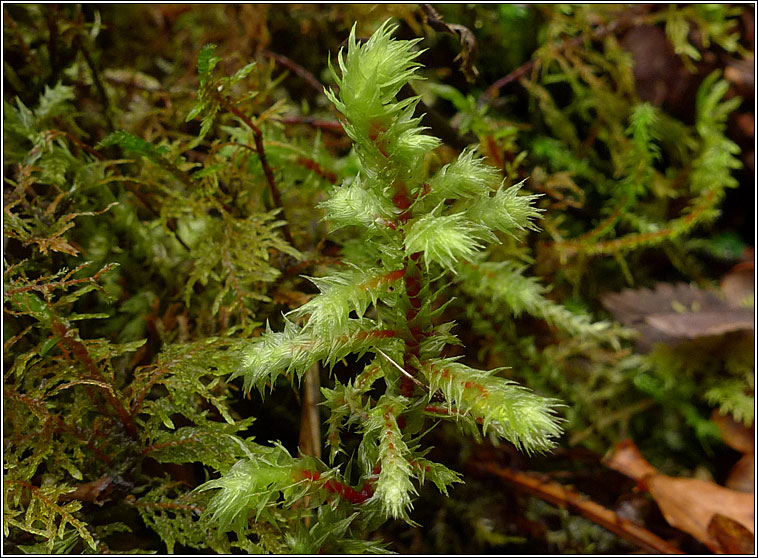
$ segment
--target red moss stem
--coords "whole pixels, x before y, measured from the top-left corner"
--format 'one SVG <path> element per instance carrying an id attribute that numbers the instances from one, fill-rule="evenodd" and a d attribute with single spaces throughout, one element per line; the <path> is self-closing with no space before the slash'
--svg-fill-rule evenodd
<path id="1" fill-rule="evenodd" d="M 216 98 L 224 108 L 239 118 L 250 128 L 253 133 L 257 153 L 264 171 L 275 206 L 283 211 L 284 209 L 282 202 L 281 194 L 276 183 L 273 172 L 268 162 L 263 143 L 263 134 L 259 127 L 255 125 L 251 119 L 231 103 L 229 99 L 217 93 Z M 287 222 L 282 227 L 282 233 L 285 239 L 290 245 L 295 246 Z"/>
<path id="2" fill-rule="evenodd" d="M 323 483 L 323 488 L 330 492 L 336 494 L 354 504 L 360 504 L 367 500 L 373 493 L 373 487 L 367 481 L 359 491 L 346 484 L 334 479 L 329 479 Z M 300 480 L 304 479 L 313 482 L 317 482 L 321 481 L 321 473 L 317 471 L 309 470 L 298 471 L 295 475 L 295 479 Z"/>
<path id="3" fill-rule="evenodd" d="M 69 335 L 69 331 L 64 324 L 54 319 L 51 325 L 52 332 L 61 339 L 59 343 L 82 365 L 88 373 L 90 378 L 108 384 L 107 380 L 102 374 L 83 343 Z M 103 395 L 116 413 L 119 419 L 129 434 L 134 440 L 138 440 L 138 433 L 131 414 L 110 390 L 103 390 Z M 88 389 L 88 393 L 94 398 L 92 391 Z"/>

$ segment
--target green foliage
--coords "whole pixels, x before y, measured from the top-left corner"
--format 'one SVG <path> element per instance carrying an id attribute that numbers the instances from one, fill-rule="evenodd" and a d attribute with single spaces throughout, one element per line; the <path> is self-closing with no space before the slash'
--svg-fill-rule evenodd
<path id="1" fill-rule="evenodd" d="M 526 394 L 523 388 L 510 382 L 504 382 L 493 376 L 493 371 L 487 372 L 473 369 L 448 359 L 427 361 L 423 370 L 429 380 L 430 390 L 440 389 L 448 403 L 447 412 L 453 417 L 470 415 L 473 420 L 482 424 L 482 428 L 485 433 L 490 432 L 500 437 L 506 438 L 518 448 L 528 451 L 549 449 L 553 444 L 552 438 L 558 437 L 561 431 L 550 412 L 550 408 L 540 404 L 533 394 Z"/>
<path id="2" fill-rule="evenodd" d="M 199 80 L 199 86 L 198 100 L 187 116 L 185 121 L 190 121 L 202 114 L 202 124 L 199 138 L 204 137 L 210 130 L 217 114 L 221 108 L 220 100 L 227 90 L 231 88 L 250 74 L 254 67 L 252 63 L 241 68 L 232 76 L 213 80 L 213 70 L 222 59 L 213 54 L 216 47 L 210 44 L 204 46 L 198 54 L 197 65 Z M 255 92 L 250 93 L 254 96 Z"/>
<path id="3" fill-rule="evenodd" d="M 643 97 L 632 55 L 620 41 L 628 28 L 655 27 L 691 71 L 714 44 L 732 57 L 745 55 L 737 31 L 741 7 L 705 5 L 633 9 L 625 6 L 438 6 L 445 19 L 477 30 L 479 81 L 462 87 L 455 64 L 421 67 L 422 43 L 432 65 L 459 43 L 421 23 L 421 11 L 409 6 L 272 9 L 261 6 L 4 6 L 4 505 L 5 549 L 30 553 L 377 553 L 434 548 L 436 553 L 615 549 L 609 536 L 520 499 L 502 498 L 476 475 L 471 456 L 486 437 L 503 457 L 522 450 L 528 469 L 557 468 L 556 444 L 602 451 L 629 435 L 670 466 L 700 466 L 720 435 L 708 418 L 714 409 L 750 426 L 754 420 L 752 334 L 743 332 L 658 345 L 647 355 L 627 342 L 633 333 L 610 322 L 597 304 L 602 294 L 628 283 L 669 280 L 673 273 L 705 284 L 746 254 L 746 242 L 730 231 L 708 238 L 728 189 L 737 187 L 742 151 L 728 135 L 730 114 L 745 107 L 730 89 L 734 76 L 717 69 L 698 84 L 690 126 L 671 114 L 670 105 Z M 474 35 L 461 35 L 461 60 L 475 57 Z M 478 89 L 517 69 L 498 94 Z M 521 519 L 544 528 L 545 536 L 523 537 Z M 425 37 L 398 41 L 388 15 L 401 18 L 399 35 Z M 454 151 L 439 139 L 456 136 L 467 148 Z M 289 39 L 294 28 L 309 38 L 306 46 Z M 329 456 L 320 458 L 318 419 Z M 339 49 L 334 66 L 322 55 Z M 317 440 L 307 456 L 306 437 Z"/>
<path id="4" fill-rule="evenodd" d="M 333 459 L 339 450 L 339 431 L 360 419 L 362 439 L 359 454 L 362 480 L 373 479 L 373 494 L 368 503 L 377 502 L 384 517 L 408 519 L 413 497 L 417 492 L 412 479 L 423 480 L 425 471 L 443 491 L 458 478 L 433 462 L 419 468 L 416 434 L 424 419 L 424 405 L 436 394 L 443 396 L 449 418 L 463 417 L 481 423 L 485 432 L 509 440 L 528 451 L 549 449 L 560 432 L 553 415 L 555 402 L 535 395 L 494 374 L 439 359 L 446 344 L 459 342 L 451 332 L 452 324 L 433 325 L 433 304 L 444 291 L 436 284 L 439 268 L 454 272 L 483 247 L 485 240 L 496 240 L 495 229 L 513 235 L 529 227 L 539 212 L 529 207 L 535 196 L 518 196 L 518 186 L 495 190 L 498 176 L 469 151 L 427 181 L 423 173 L 424 154 L 437 140 L 423 134 L 411 112 L 419 98 L 397 102 L 394 96 L 415 71 L 413 41 L 392 40 L 393 27 L 385 23 L 364 45 L 357 45 L 353 28 L 345 55 L 337 56 L 342 75 L 335 78 L 341 90 L 327 94 L 346 119 L 345 129 L 355 143 L 362 165 L 357 178 L 341 187 L 350 193 L 336 196 L 323 206 L 339 226 L 355 225 L 366 247 L 382 265 L 378 268 L 360 269 L 358 261 L 345 260 L 350 269 L 312 280 L 321 292 L 290 315 L 308 320 L 301 328 L 286 318 L 284 332 L 267 331 L 247 348 L 237 375 L 244 376 L 245 388 L 272 386 L 279 374 L 295 374 L 300 378 L 317 360 L 331 366 L 351 353 L 374 353 L 370 382 L 382 375 L 387 389 L 376 401 L 354 382 L 323 393 L 336 416 L 329 422 Z M 285 492 L 292 482 L 286 467 L 267 463 L 265 473 L 256 469 L 258 465 L 246 464 L 207 486 L 223 489 L 216 517 L 225 527 L 244 510 L 255 509 L 258 516 L 270 502 L 255 495 Z M 459 207 L 444 202 L 466 198 L 469 203 Z M 373 210 L 386 208 L 372 220 Z M 420 393 L 411 381 L 425 388 Z"/>
<path id="5" fill-rule="evenodd" d="M 241 418 L 231 408 L 229 377 L 236 368 L 235 342 L 224 338 L 200 339 L 189 344 L 167 346 L 150 366 L 137 366 L 162 339 L 138 339 L 159 324 L 155 334 L 176 339 L 176 321 L 170 326 L 170 312 L 150 323 L 149 311 L 158 312 L 156 289 L 169 299 L 184 296 L 188 305 L 201 301 L 192 285 L 199 281 L 213 296 L 212 313 L 240 312 L 243 324 L 250 311 L 249 300 L 269 301 L 259 284 L 274 281 L 282 273 L 270 264 L 271 258 L 300 254 L 280 238 L 276 210 L 240 212 L 217 191 L 205 187 L 212 172 L 188 174 L 189 166 L 175 144 L 154 144 L 126 131 L 112 133 L 94 149 L 76 139 L 77 125 L 72 113 L 73 87 L 60 84 L 44 90 L 35 109 L 6 102 L 5 165 L 7 169 L 4 232 L 9 243 L 5 263 L 5 355 L 12 363 L 5 372 L 5 537 L 18 541 L 21 531 L 46 542 L 22 547 L 37 552 L 109 551 L 115 534 L 130 527 L 118 522 L 92 524 L 91 506 L 110 505 L 112 490 L 119 494 L 115 501 L 136 507 L 147 526 L 154 529 L 172 552 L 176 544 L 228 553 L 233 546 L 252 550 L 254 543 L 235 542 L 197 515 L 207 503 L 171 480 L 149 472 L 149 463 L 180 467 L 195 463 L 224 473 L 250 451 L 239 436 L 254 420 Z M 146 167 L 126 177 L 118 169 L 130 162 L 107 160 L 99 150 L 119 148 L 144 159 Z M 86 335 L 97 321 L 109 324 L 124 342 Z M 122 187 L 137 182 L 146 187 L 148 199 L 139 211 L 133 203 L 142 193 Z M 173 226 L 180 242 L 157 234 L 175 218 Z M 169 192 L 176 187 L 184 194 L 170 193 L 161 206 L 154 205 L 157 191 Z M 275 536 L 262 533 L 263 548 L 278 549 Z M 210 207 L 223 207 L 225 220 L 209 216 Z M 130 281 L 139 268 L 153 280 Z M 131 297 L 114 314 L 116 300 Z M 82 252 L 95 261 L 83 261 Z M 250 242 L 237 242 L 240 234 Z M 124 489 L 133 491 L 125 500 Z"/>
<path id="6" fill-rule="evenodd" d="M 524 277 L 525 266 L 512 262 L 470 262 L 460 270 L 459 285 L 463 292 L 475 298 L 487 314 L 494 316 L 505 307 L 517 316 L 524 312 L 545 320 L 569 334 L 578 338 L 607 342 L 618 346 L 618 336 L 626 333 L 606 322 L 594 322 L 585 314 L 575 313 L 565 307 L 545 297 L 545 288 L 539 284 L 535 277 Z"/>
<path id="7" fill-rule="evenodd" d="M 730 414 L 748 426 L 754 422 L 754 369 L 749 347 L 752 342 L 752 334 L 732 334 L 723 338 L 706 338 L 685 342 L 674 347 L 659 344 L 649 355 L 649 368 L 634 381 L 645 391 L 669 404 L 681 407 L 689 425 L 701 436 L 718 436 L 712 424 L 706 421 L 695 408 L 696 404 L 707 403 L 719 409 L 722 414 Z"/>
<path id="8" fill-rule="evenodd" d="M 711 4 L 695 5 L 686 10 L 676 10 L 670 7 L 667 14 L 665 27 L 667 36 L 670 40 L 677 54 L 695 61 L 701 60 L 701 53 L 695 46 L 690 43 L 689 34 L 694 23 L 700 34 L 703 46 L 708 47 L 712 41 L 728 52 L 736 52 L 739 48 L 735 17 L 740 12 L 725 5 Z"/>

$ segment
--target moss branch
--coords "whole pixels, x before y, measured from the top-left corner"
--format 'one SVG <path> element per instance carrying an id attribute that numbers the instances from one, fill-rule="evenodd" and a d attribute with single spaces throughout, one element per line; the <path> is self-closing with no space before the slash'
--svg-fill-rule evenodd
<path id="1" fill-rule="evenodd" d="M 70 336 L 70 331 L 61 321 L 53 320 L 51 327 L 53 333 L 60 338 L 59 343 L 68 350 L 85 369 L 89 374 L 91 378 L 104 384 L 108 383 L 89 353 L 85 345 L 80 341 Z M 116 413 L 119 419 L 130 436 L 135 440 L 139 439 L 136 427 L 131 414 L 128 410 L 116 396 L 112 388 L 103 390 L 104 396 Z"/>
<path id="2" fill-rule="evenodd" d="M 276 207 L 280 209 L 284 212 L 284 208 L 280 191 L 276 183 L 273 172 L 268 162 L 264 148 L 262 131 L 250 118 L 241 111 L 227 98 L 218 93 L 215 93 L 216 98 L 224 108 L 242 120 L 253 132 L 256 149 L 258 155 Z M 282 227 L 282 233 L 286 241 L 293 246 L 295 245 L 287 222 Z"/>

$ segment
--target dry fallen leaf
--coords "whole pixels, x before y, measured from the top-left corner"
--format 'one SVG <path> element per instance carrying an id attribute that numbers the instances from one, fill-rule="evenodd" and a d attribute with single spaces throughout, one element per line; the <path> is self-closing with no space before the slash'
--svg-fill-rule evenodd
<path id="1" fill-rule="evenodd" d="M 710 482 L 689 478 L 677 478 L 659 473 L 641 454 L 632 440 L 626 440 L 616 445 L 609 456 L 604 459 L 604 463 L 609 467 L 635 480 L 641 488 L 648 490 L 658 505 L 666 521 L 672 526 L 688 533 L 708 546 L 712 551 L 721 553 L 729 551 L 711 531 L 721 533 L 721 539 L 736 530 L 723 527 L 726 522 L 717 519 L 717 527 L 708 529 L 715 515 L 719 514 L 740 525 L 750 532 L 751 538 L 754 531 L 754 495 L 729 489 Z"/>
<path id="2" fill-rule="evenodd" d="M 731 448 L 744 454 L 742 458 L 733 466 L 725 483 L 725 487 L 744 492 L 754 492 L 755 486 L 755 461 L 754 457 L 755 439 L 755 428 L 746 426 L 730 417 L 714 411 L 710 420 L 717 425 L 721 432 L 723 442 Z"/>
<path id="3" fill-rule="evenodd" d="M 128 488 L 132 486 L 119 476 L 104 476 L 96 480 L 81 484 L 73 491 L 69 493 L 61 495 L 58 499 L 59 502 L 65 502 L 73 500 L 77 500 L 102 505 L 106 501 L 114 490 Z"/>
<path id="4" fill-rule="evenodd" d="M 739 523 L 727 517 L 720 514 L 715 514 L 712 519 L 708 527 L 708 531 L 718 542 L 723 553 L 728 554 L 754 554 L 754 537 L 752 533 Z"/>
<path id="5" fill-rule="evenodd" d="M 710 419 L 718 427 L 721 432 L 724 443 L 735 450 L 745 454 L 753 454 L 755 446 L 755 426 L 748 427 L 741 423 L 736 421 L 728 415 L 723 415 L 714 409 Z"/>
<path id="6" fill-rule="evenodd" d="M 728 475 L 725 485 L 728 488 L 742 492 L 753 493 L 755 489 L 755 459 L 753 454 L 746 454 L 733 466 Z"/>
<path id="7" fill-rule="evenodd" d="M 750 306 L 750 302 L 754 299 L 755 278 L 754 261 L 743 261 L 733 267 L 722 279 L 720 286 L 728 304 L 736 308 Z"/>
<path id="8" fill-rule="evenodd" d="M 474 64 L 477 54 L 478 45 L 475 36 L 467 27 L 457 24 L 447 24 L 431 4 L 421 4 L 424 14 L 426 23 L 435 30 L 448 33 L 458 37 L 461 45 L 461 49 L 455 60 L 460 60 L 461 70 L 469 83 L 473 83 L 479 74 L 478 70 Z"/>
<path id="9" fill-rule="evenodd" d="M 754 325 L 753 309 L 733 305 L 730 300 L 722 298 L 718 291 L 709 291 L 683 283 L 674 284 L 660 283 L 653 289 L 627 289 L 623 291 L 606 295 L 602 298 L 603 305 L 625 326 L 637 329 L 640 333 L 639 343 L 641 347 L 648 348 L 656 342 L 673 343 L 679 340 L 718 335 L 736 331 L 753 329 Z M 735 292 L 741 288 L 733 284 Z"/>

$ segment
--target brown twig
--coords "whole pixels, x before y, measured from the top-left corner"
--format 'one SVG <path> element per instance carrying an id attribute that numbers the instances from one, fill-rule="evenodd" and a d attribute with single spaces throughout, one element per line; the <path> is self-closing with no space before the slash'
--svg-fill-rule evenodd
<path id="1" fill-rule="evenodd" d="M 42 75 L 42 69 L 38 61 L 31 51 L 29 47 L 18 29 L 13 19 L 5 9 L 4 12 L 4 22 L 8 27 L 21 48 L 22 51 L 27 61 L 32 67 L 36 75 Z"/>
<path id="2" fill-rule="evenodd" d="M 100 275 L 112 269 L 119 264 L 109 263 L 93 275 L 86 278 L 59 281 L 42 284 L 37 283 L 33 284 L 6 290 L 4 295 L 8 296 L 32 290 L 43 292 L 47 292 L 55 288 L 66 288 L 76 284 L 85 283 L 89 282 L 98 286 L 96 282 Z M 89 265 L 86 263 L 79 266 L 75 269 L 67 273 L 65 277 L 69 277 Z"/>
<path id="3" fill-rule="evenodd" d="M 344 129 L 341 123 L 337 120 L 328 120 L 311 117 L 294 115 L 296 116 L 286 116 L 274 119 L 275 120 L 283 124 L 306 124 L 321 129 L 341 134 L 344 134 Z"/>
<path id="4" fill-rule="evenodd" d="M 319 365 L 316 363 L 308 369 L 305 376 L 303 390 L 300 427 L 299 444 L 300 455 L 311 455 L 320 459 L 322 454 L 321 447 L 321 436 L 319 412 L 318 407 L 320 399 L 320 384 Z"/>
<path id="5" fill-rule="evenodd" d="M 276 183 L 272 169 L 268 163 L 263 143 L 263 134 L 259 127 L 255 125 L 251 119 L 236 107 L 232 103 L 228 98 L 216 93 L 216 98 L 224 108 L 239 118 L 250 128 L 253 133 L 257 153 L 260 160 L 276 207 L 284 211 L 281 195 Z M 288 224 L 285 222 L 281 230 L 285 239 L 290 245 L 295 246 Z"/>
<path id="6" fill-rule="evenodd" d="M 643 6 L 632 8 L 624 13 L 624 17 L 619 17 L 610 23 L 599 26 L 588 33 L 583 33 L 579 36 L 567 39 L 555 45 L 555 48 L 562 50 L 569 50 L 578 46 L 589 40 L 597 40 L 626 28 L 637 23 L 639 12 Z M 514 81 L 525 76 L 540 62 L 540 58 L 535 58 L 528 61 L 495 82 L 479 97 L 478 102 L 479 106 L 491 103 L 499 96 L 499 90 Z"/>
<path id="7" fill-rule="evenodd" d="M 488 87 L 478 100 L 478 104 L 481 105 L 489 104 L 497 98 L 499 94 L 499 90 L 514 81 L 528 74 L 535 66 L 539 61 L 539 59 L 532 59 L 522 65 L 505 76 L 501 78 Z"/>
<path id="8" fill-rule="evenodd" d="M 310 86 L 319 93 L 324 93 L 324 86 L 313 74 L 289 58 L 283 55 L 266 50 L 262 50 L 262 54 L 265 56 L 277 61 L 280 64 L 293 72 L 302 79 Z"/>
<path id="9" fill-rule="evenodd" d="M 576 512 L 620 537 L 633 542 L 649 552 L 665 554 L 684 554 L 681 550 L 644 528 L 620 517 L 613 511 L 608 509 L 585 497 L 575 490 L 556 482 L 540 479 L 533 475 L 499 467 L 491 463 L 476 465 L 479 470 L 495 475 L 509 482 L 517 489 L 525 492 L 558 506 L 567 508 Z"/>

